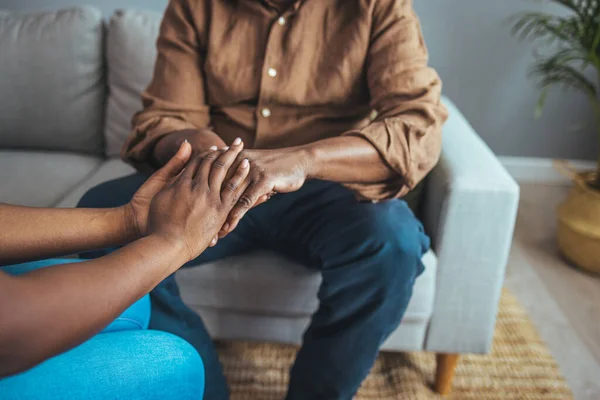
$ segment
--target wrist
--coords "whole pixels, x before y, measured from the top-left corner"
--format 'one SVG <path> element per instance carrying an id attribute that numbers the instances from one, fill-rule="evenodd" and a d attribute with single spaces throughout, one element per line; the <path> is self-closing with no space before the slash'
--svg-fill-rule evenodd
<path id="1" fill-rule="evenodd" d="M 128 243 L 138 239 L 143 236 L 138 225 L 134 210 L 130 203 L 114 209 L 114 213 L 119 217 L 117 217 L 120 222 L 120 229 L 123 243 Z"/>
<path id="2" fill-rule="evenodd" d="M 189 135 L 185 139 L 191 144 L 192 148 L 194 154 L 200 154 L 209 151 L 210 147 L 215 146 L 222 148 L 226 146 L 225 142 L 214 132 L 208 129 L 198 129 L 200 130 L 191 131 Z M 183 142 L 183 138 L 180 143 Z"/>
<path id="3" fill-rule="evenodd" d="M 153 150 L 153 159 L 157 161 L 158 165 L 163 165 L 170 160 L 173 155 L 177 152 L 183 142 L 187 140 L 192 147 L 193 154 L 196 155 L 208 150 L 211 146 L 215 145 L 219 147 L 224 147 L 225 145 L 221 138 L 215 133 L 207 129 L 187 129 L 185 130 L 171 132 L 158 141 Z"/>
<path id="4" fill-rule="evenodd" d="M 297 149 L 301 164 L 304 169 L 307 179 L 319 179 L 320 175 L 320 157 L 318 147 L 312 143 L 307 145 L 299 146 Z"/>
<path id="5" fill-rule="evenodd" d="M 149 242 L 153 243 L 153 247 L 165 255 L 168 255 L 174 262 L 180 266 L 192 259 L 191 251 L 185 240 L 177 237 L 156 233 L 152 233 L 144 238 Z"/>

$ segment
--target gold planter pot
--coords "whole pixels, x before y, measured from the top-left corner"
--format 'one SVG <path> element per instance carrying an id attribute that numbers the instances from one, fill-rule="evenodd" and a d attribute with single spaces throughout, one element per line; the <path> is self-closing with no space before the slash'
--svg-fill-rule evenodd
<path id="1" fill-rule="evenodd" d="M 574 264 L 583 269 L 600 274 L 600 191 L 593 189 L 587 184 L 594 179 L 596 173 L 588 172 L 574 175 L 574 185 L 564 203 L 561 204 L 558 210 L 558 246 L 563 255 Z"/>

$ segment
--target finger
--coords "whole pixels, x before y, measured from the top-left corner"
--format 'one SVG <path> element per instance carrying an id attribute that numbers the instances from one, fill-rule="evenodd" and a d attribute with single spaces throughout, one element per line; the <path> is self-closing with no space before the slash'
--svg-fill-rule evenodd
<path id="1" fill-rule="evenodd" d="M 218 234 L 219 239 L 221 239 L 225 237 L 229 232 L 230 225 L 229 222 L 225 222 Z"/>
<path id="2" fill-rule="evenodd" d="M 209 154 L 213 152 L 217 151 L 217 146 L 211 146 L 208 151 L 204 152 L 200 154 L 194 155 L 194 159 L 188 163 L 182 175 L 181 180 L 186 180 L 189 184 L 193 184 L 193 180 L 197 172 L 204 157 Z"/>
<path id="3" fill-rule="evenodd" d="M 163 188 L 166 182 L 170 181 L 177 177 L 184 168 L 189 160 L 192 153 L 192 147 L 186 139 L 181 145 L 177 152 L 165 165 L 153 174 L 148 180 L 146 184 L 152 190 L 157 191 Z"/>
<path id="4" fill-rule="evenodd" d="M 235 206 L 231 212 L 228 221 L 230 225 L 229 231 L 232 231 L 243 217 L 256 203 L 264 194 L 270 191 L 266 186 L 266 182 L 262 182 L 258 183 L 251 183 L 247 189 L 243 193 Z"/>
<path id="5" fill-rule="evenodd" d="M 208 185 L 208 180 L 209 176 L 212 166 L 216 159 L 218 159 L 220 155 L 220 151 L 212 151 L 206 155 L 201 159 L 200 164 L 193 178 L 192 177 L 194 187 L 200 187 L 203 185 Z"/>
<path id="6" fill-rule="evenodd" d="M 192 149 L 190 144 L 186 139 L 175 154 L 157 173 L 163 175 L 166 179 L 170 179 L 175 177 L 181 172 L 188 162 L 190 158 L 192 153 Z"/>
<path id="7" fill-rule="evenodd" d="M 249 164 L 244 163 L 240 166 L 232 179 L 226 185 L 222 194 L 222 202 L 231 204 L 233 206 L 237 204 L 241 193 L 244 193 L 250 185 L 250 181 L 247 179 L 247 171 L 249 171 Z M 234 221 L 229 214 L 228 219 L 231 221 L 226 221 L 219 233 L 219 238 L 221 239 L 227 236 L 237 225 L 237 221 Z M 230 225 L 234 222 L 234 226 Z"/>
<path id="8" fill-rule="evenodd" d="M 256 207 L 266 202 L 270 199 L 268 195 L 263 195 L 263 196 L 258 199 L 258 200 L 254 205 L 254 207 Z"/>
<path id="9" fill-rule="evenodd" d="M 224 180 L 232 165 L 243 148 L 243 144 L 241 139 L 236 139 L 231 147 L 227 147 L 224 153 L 214 162 L 209 178 L 209 187 L 220 190 Z"/>
<path id="10" fill-rule="evenodd" d="M 223 186 L 221 191 L 221 195 L 222 201 L 227 202 L 230 204 L 237 202 L 242 190 L 242 184 L 245 182 L 250 170 L 250 164 L 248 159 L 244 159 L 239 165 L 236 170 L 234 174 Z M 247 190 L 244 187 L 243 190 Z"/>
<path id="11" fill-rule="evenodd" d="M 189 162 L 188 163 L 185 169 L 174 184 L 177 183 L 181 183 L 185 182 L 192 186 L 194 177 L 202 161 L 202 157 L 195 156 L 194 159 Z"/>
<path id="12" fill-rule="evenodd" d="M 249 186 L 240 197 L 230 214 L 234 219 L 238 219 L 250 209 L 251 209 L 255 202 L 262 196 L 260 184 L 252 183 Z"/>
<path id="13" fill-rule="evenodd" d="M 209 247 L 213 247 L 217 244 L 218 240 L 218 237 L 214 237 L 216 238 L 213 238 L 209 246 Z"/>
<path id="14" fill-rule="evenodd" d="M 250 209 L 260 206 L 262 204 L 267 202 L 270 198 L 269 196 L 265 194 L 258 199 Z M 245 212 L 238 220 L 237 222 L 238 222 L 247 214 Z M 230 233 L 237 225 L 237 223 L 236 223 L 234 227 L 230 229 Z M 232 226 L 228 223 L 224 224 L 228 226 Z"/>
<path id="15" fill-rule="evenodd" d="M 218 237 L 220 239 L 222 239 L 226 237 L 230 232 L 229 227 L 229 223 L 226 223 L 223 227 L 221 231 L 219 232 Z"/>
<path id="16" fill-rule="evenodd" d="M 221 239 L 225 237 L 234 230 L 237 225 L 239 221 L 233 219 L 230 212 L 227 220 L 219 233 L 219 238 Z M 232 199 L 222 199 L 223 202 L 231 202 L 232 206 L 237 204 L 241 193 L 242 193 L 250 186 L 250 182 L 246 178 L 241 184 L 238 189 L 236 194 L 234 195 Z"/>
<path id="17" fill-rule="evenodd" d="M 198 157 L 202 158 L 206 155 L 211 152 L 219 150 L 217 146 L 212 146 L 207 150 L 203 151 L 197 154 Z"/>

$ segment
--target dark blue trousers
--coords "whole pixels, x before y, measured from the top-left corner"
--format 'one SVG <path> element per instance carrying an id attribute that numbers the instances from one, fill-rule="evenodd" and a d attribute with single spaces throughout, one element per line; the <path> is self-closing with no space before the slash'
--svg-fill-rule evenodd
<path id="1" fill-rule="evenodd" d="M 292 370 L 287 400 L 351 400 L 374 363 L 381 343 L 398 327 L 409 301 L 416 277 L 423 271 L 422 256 L 429 248 L 429 240 L 420 224 L 404 201 L 394 200 L 380 203 L 358 202 L 352 192 L 338 184 L 321 181 L 309 181 L 302 189 L 294 193 L 276 195 L 268 202 L 248 212 L 235 231 L 212 248 L 208 249 L 192 264 L 196 265 L 256 249 L 269 249 L 296 260 L 308 268 L 320 270 L 324 280 L 318 294 L 320 305 L 303 337 L 303 344 Z M 199 316 L 187 307 L 181 300 L 176 282 L 172 275 L 151 292 L 152 312 L 150 328 L 169 332 L 184 338 L 196 348 L 203 359 L 206 370 L 205 400 L 228 399 L 228 390 L 214 346 Z M 110 207 L 126 204 L 146 177 L 136 174 L 105 183 L 89 191 L 80 202 L 80 207 Z"/>

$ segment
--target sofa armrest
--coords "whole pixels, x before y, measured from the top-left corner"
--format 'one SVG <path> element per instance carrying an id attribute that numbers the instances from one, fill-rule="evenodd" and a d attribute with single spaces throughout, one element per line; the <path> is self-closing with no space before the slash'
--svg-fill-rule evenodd
<path id="1" fill-rule="evenodd" d="M 505 269 L 511 244 L 519 197 L 519 187 L 492 152 L 451 102 L 445 100 L 450 116 L 444 128 L 442 158 L 428 179 L 424 213 L 424 224 L 432 239 L 432 246 L 439 258 L 434 308 L 424 348 L 429 351 L 453 353 L 480 353 L 489 351 L 493 336 L 498 303 L 503 284 Z"/>

